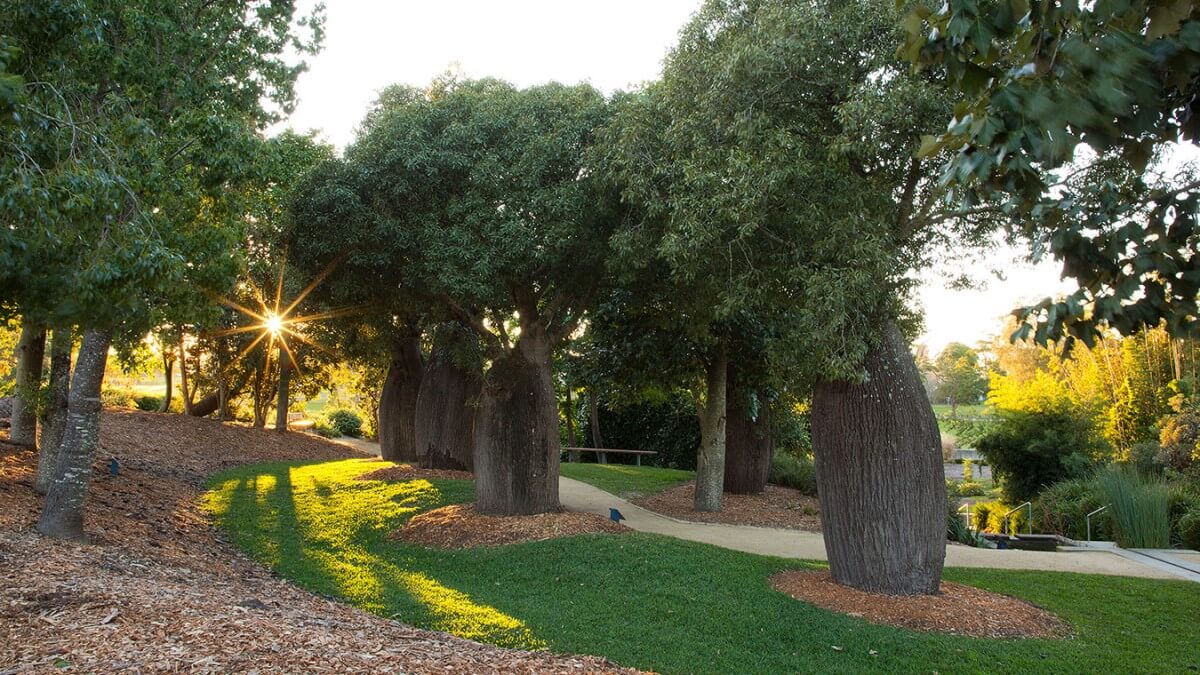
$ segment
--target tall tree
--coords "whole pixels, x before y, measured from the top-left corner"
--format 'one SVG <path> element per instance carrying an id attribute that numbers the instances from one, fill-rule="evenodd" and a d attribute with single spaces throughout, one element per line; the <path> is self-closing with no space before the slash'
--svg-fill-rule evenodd
<path id="1" fill-rule="evenodd" d="M 938 381 L 934 394 L 935 401 L 948 402 L 951 406 L 951 416 L 956 418 L 958 405 L 965 403 L 978 403 L 987 390 L 987 381 L 980 369 L 978 355 L 971 347 L 960 343 L 950 343 L 940 352 L 933 365 L 933 372 Z"/>
<path id="2" fill-rule="evenodd" d="M 1162 160 L 1174 143 L 1196 145 L 1200 122 L 1193 105 L 1200 86 L 1200 16 L 1193 2 L 1011 2 L 1007 0 L 948 0 L 935 12 L 918 5 L 906 20 L 905 54 L 915 65 L 945 79 L 960 97 L 945 131 L 928 137 L 922 151 L 927 154 L 951 152 L 941 177 L 957 201 L 969 208 L 986 199 L 1002 200 L 1005 213 L 1028 218 L 1012 223 L 1011 230 L 1030 241 L 1035 257 L 1051 256 L 1063 263 L 1063 275 L 1077 281 L 1080 289 L 1064 298 L 1045 300 L 1015 312 L 1021 323 L 1013 337 L 1033 337 L 1039 344 L 1080 340 L 1092 346 L 1108 325 L 1127 336 L 1163 323 L 1173 336 L 1195 335 L 1199 331 L 1200 259 L 1195 253 L 1199 230 L 1200 184 L 1193 170 L 1172 171 Z"/>
<path id="3" fill-rule="evenodd" d="M 0 157 L 0 202 L 7 227 L 0 229 L 0 298 L 54 326 L 80 326 L 84 341 L 70 388 L 68 425 L 38 529 L 55 537 L 82 538 L 82 511 L 99 422 L 99 394 L 110 342 L 131 346 L 154 324 L 155 309 L 196 287 L 224 292 L 237 272 L 237 232 L 224 188 L 243 179 L 259 139 L 256 133 L 292 107 L 294 81 L 300 70 L 284 52 L 311 53 L 320 38 L 320 22 L 297 18 L 292 2 L 255 2 L 250 6 L 194 1 L 167 3 L 151 0 L 116 4 L 99 2 L 50 3 L 8 0 L 0 4 L 0 30 L 20 51 L 8 66 L 25 80 L 17 123 L 0 129 L 6 151 Z M 313 29 L 311 39 L 304 39 L 300 22 Z"/>

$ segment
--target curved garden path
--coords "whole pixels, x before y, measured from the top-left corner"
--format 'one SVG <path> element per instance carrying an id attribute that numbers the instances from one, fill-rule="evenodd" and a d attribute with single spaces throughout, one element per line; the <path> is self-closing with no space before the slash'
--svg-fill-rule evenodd
<path id="1" fill-rule="evenodd" d="M 821 533 L 796 530 L 692 522 L 680 520 L 649 511 L 628 501 L 583 482 L 560 476 L 560 501 L 567 510 L 580 511 L 609 515 L 609 508 L 617 508 L 626 519 L 625 524 L 635 530 L 664 535 L 746 552 L 788 558 L 815 560 L 827 559 Z M 1107 551 L 1098 550 L 1057 552 L 982 549 L 959 545 L 948 545 L 946 559 L 946 566 L 1056 571 L 1166 579 L 1179 579 L 1176 575 Z"/>

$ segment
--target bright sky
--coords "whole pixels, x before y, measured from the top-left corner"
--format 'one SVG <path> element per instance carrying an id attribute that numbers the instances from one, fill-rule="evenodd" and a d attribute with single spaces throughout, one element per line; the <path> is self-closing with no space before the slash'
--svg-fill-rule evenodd
<path id="1" fill-rule="evenodd" d="M 656 78 L 663 59 L 690 15 L 701 5 L 700 0 L 608 0 L 599 3 L 576 0 L 440 0 L 432 3 L 413 0 L 340 0 L 328 3 L 325 50 L 309 61 L 310 67 L 297 84 L 300 102 L 289 124 L 298 130 L 319 129 L 325 139 L 342 148 L 352 140 L 355 128 L 380 89 L 395 82 L 421 86 L 453 66 L 469 77 L 496 76 L 522 86 L 554 80 L 569 83 L 586 81 L 607 92 Z M 982 290 L 950 291 L 936 274 L 925 275 L 919 298 L 926 312 L 926 333 L 921 339 L 935 355 L 947 342 L 958 341 L 971 345 L 999 331 L 1001 318 L 1020 303 L 1063 291 L 1055 265 L 1033 266 L 1012 264 L 1013 251 L 999 251 L 969 268 L 980 278 L 990 269 L 1004 269 L 1006 281 L 991 280 Z M 305 13 L 314 3 L 305 2 Z"/>

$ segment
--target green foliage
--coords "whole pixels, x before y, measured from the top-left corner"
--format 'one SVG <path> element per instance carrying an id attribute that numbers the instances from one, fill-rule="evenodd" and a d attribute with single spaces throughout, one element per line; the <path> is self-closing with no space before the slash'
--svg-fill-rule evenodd
<path id="1" fill-rule="evenodd" d="M 977 481 L 965 479 L 955 484 L 955 489 L 958 495 L 962 497 L 967 497 L 982 496 L 988 493 L 983 483 Z"/>
<path id="2" fill-rule="evenodd" d="M 361 437 L 363 424 L 362 419 L 359 414 L 351 410 L 342 408 L 333 410 L 324 414 L 329 426 L 338 432 L 339 435 L 351 437 Z"/>
<path id="3" fill-rule="evenodd" d="M 933 373 L 937 380 L 937 386 L 933 397 L 936 402 L 948 402 L 952 407 L 952 415 L 957 414 L 958 404 L 975 404 L 987 393 L 988 382 L 980 367 L 977 353 L 969 347 L 960 343 L 950 343 L 939 354 L 933 365 Z"/>
<path id="4" fill-rule="evenodd" d="M 1179 521 L 1178 530 L 1181 542 L 1184 547 L 1192 550 L 1200 550 L 1200 506 L 1189 511 L 1182 516 Z"/>
<path id="5" fill-rule="evenodd" d="M 1070 410 L 1041 412 L 1019 412 L 1001 411 L 995 424 L 978 440 L 976 447 L 985 457 L 1001 487 L 1006 502 L 1018 503 L 1032 499 L 1043 487 L 1062 480 L 1085 476 L 1106 449 L 1095 437 L 1090 422 L 1079 418 Z"/>
<path id="6" fill-rule="evenodd" d="M 137 407 L 137 402 L 139 395 L 135 390 L 122 388 L 104 387 L 101 392 L 101 399 L 102 403 L 105 407 L 116 408 L 133 409 Z"/>
<path id="7" fill-rule="evenodd" d="M 330 423 L 328 419 L 323 416 L 314 421 L 313 432 L 325 438 L 337 438 L 343 435 L 336 426 Z"/>
<path id="8" fill-rule="evenodd" d="M 972 523 L 976 530 L 998 533 L 1013 534 L 1028 531 L 1028 510 L 1024 508 L 1011 512 L 1005 520 L 1005 514 L 1011 511 L 1013 507 L 1004 502 L 996 501 L 979 501 L 972 506 Z"/>
<path id="9" fill-rule="evenodd" d="M 1040 343 L 1080 339 L 1090 346 L 1108 325 L 1127 335 L 1164 322 L 1172 336 L 1196 334 L 1200 312 L 1200 258 L 1194 255 L 1200 199 L 1192 173 L 1152 164 L 1173 142 L 1195 143 L 1200 126 L 1190 109 L 1200 81 L 1200 25 L 1191 2 L 1091 2 L 1035 3 L 1004 0 L 949 0 L 934 12 L 918 3 L 905 23 L 909 35 L 901 51 L 918 67 L 933 68 L 961 96 L 946 132 L 925 139 L 923 153 L 953 152 L 941 178 L 965 208 L 1002 194 L 1006 213 L 1026 219 L 1022 233 L 1033 243 L 1035 256 L 1051 255 L 1063 262 L 1064 273 L 1079 282 L 1080 290 L 1060 300 L 1048 299 L 1019 311 L 1021 337 L 1032 336 Z"/>
<path id="10" fill-rule="evenodd" d="M 812 459 L 808 456 L 777 452 L 773 457 L 768 481 L 773 484 L 796 489 L 809 496 L 817 496 L 817 488 L 815 471 Z"/>
<path id="11" fill-rule="evenodd" d="M 163 401 L 163 397 L 158 395 L 151 395 L 141 394 L 136 396 L 134 403 L 138 410 L 154 412 L 160 409 Z"/>
<path id="12" fill-rule="evenodd" d="M 896 672 L 994 672 L 998 663 L 1020 673 L 1059 670 L 1142 672 L 1183 671 L 1200 666 L 1191 630 L 1200 589 L 1192 583 L 1107 576 L 983 569 L 947 569 L 946 579 L 1017 597 L 1057 614 L 1072 626 L 1076 636 L 1063 640 L 984 640 L 880 626 L 792 599 L 772 589 L 767 579 L 777 571 L 821 565 L 760 556 L 642 533 L 573 537 L 519 545 L 461 551 L 431 550 L 387 538 L 413 515 L 446 504 L 471 502 L 473 493 L 470 482 L 445 480 L 392 482 L 354 480 L 373 466 L 350 460 L 320 464 L 283 463 L 233 469 L 213 478 L 205 500 L 218 525 L 236 546 L 280 576 L 313 592 L 338 598 L 389 619 L 492 643 L 600 655 L 626 666 L 663 673 Z"/>
<path id="13" fill-rule="evenodd" d="M 634 449 L 657 451 L 657 455 L 643 458 L 642 462 L 673 469 L 694 470 L 696 462 L 696 450 L 700 440 L 700 432 L 694 404 L 686 392 L 676 392 L 664 400 L 648 400 L 611 409 L 601 404 L 599 410 L 600 427 L 605 446 L 613 448 Z M 579 432 L 584 445 L 591 445 L 591 420 L 587 416 Z M 609 460 L 633 462 L 632 458 L 613 456 Z"/>
<path id="14" fill-rule="evenodd" d="M 1168 486 L 1161 478 L 1144 476 L 1133 467 L 1118 465 L 1112 465 L 1098 473 L 1096 478 L 1098 491 L 1109 505 L 1115 539 L 1123 548 L 1168 548 L 1170 541 Z"/>
<path id="15" fill-rule="evenodd" d="M 1162 464 L 1178 471 L 1184 471 L 1200 462 L 1200 413 L 1188 410 L 1164 418 L 1161 423 L 1160 440 L 1161 449 L 1159 459 Z"/>
<path id="16" fill-rule="evenodd" d="M 590 484 L 605 491 L 627 499 L 651 495 L 676 486 L 694 478 L 692 471 L 644 466 L 633 466 L 620 464 L 564 463 L 560 467 L 560 475 Z"/>
<path id="17" fill-rule="evenodd" d="M 1061 481 L 1049 486 L 1040 492 L 1034 502 L 1035 526 L 1039 532 L 1053 533 L 1081 541 L 1087 538 L 1087 514 L 1105 505 L 1099 494 L 1095 480 L 1091 477 Z M 1112 526 L 1110 513 L 1105 511 L 1093 516 L 1091 536 L 1095 540 L 1111 539 Z"/>

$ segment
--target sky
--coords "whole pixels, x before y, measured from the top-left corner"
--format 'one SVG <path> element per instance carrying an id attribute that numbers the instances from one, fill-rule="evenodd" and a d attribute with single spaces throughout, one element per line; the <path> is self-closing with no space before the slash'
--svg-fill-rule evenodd
<path id="1" fill-rule="evenodd" d="M 353 139 L 355 128 L 380 89 L 395 83 L 423 86 L 452 67 L 467 77 L 495 76 L 523 87 L 553 80 L 569 83 L 585 81 L 604 91 L 630 88 L 658 76 L 663 58 L 674 43 L 681 28 L 700 5 L 700 0 L 607 0 L 603 2 L 576 0 L 420 0 L 339 0 L 327 2 L 325 50 L 308 60 L 310 69 L 298 81 L 299 104 L 287 124 L 301 131 L 314 129 L 341 150 Z M 988 278 L 990 269 L 1004 270 L 1004 281 L 991 277 L 983 287 L 960 291 L 950 290 L 937 269 L 923 275 L 917 298 L 926 313 L 926 332 L 919 340 L 935 355 L 952 340 L 972 345 L 1000 331 L 1002 317 L 1020 304 L 1071 290 L 1060 279 L 1055 264 L 1031 265 L 1014 262 L 1015 251 L 999 248 L 964 267 L 976 278 Z M 313 3 L 301 4 L 307 12 Z"/>

